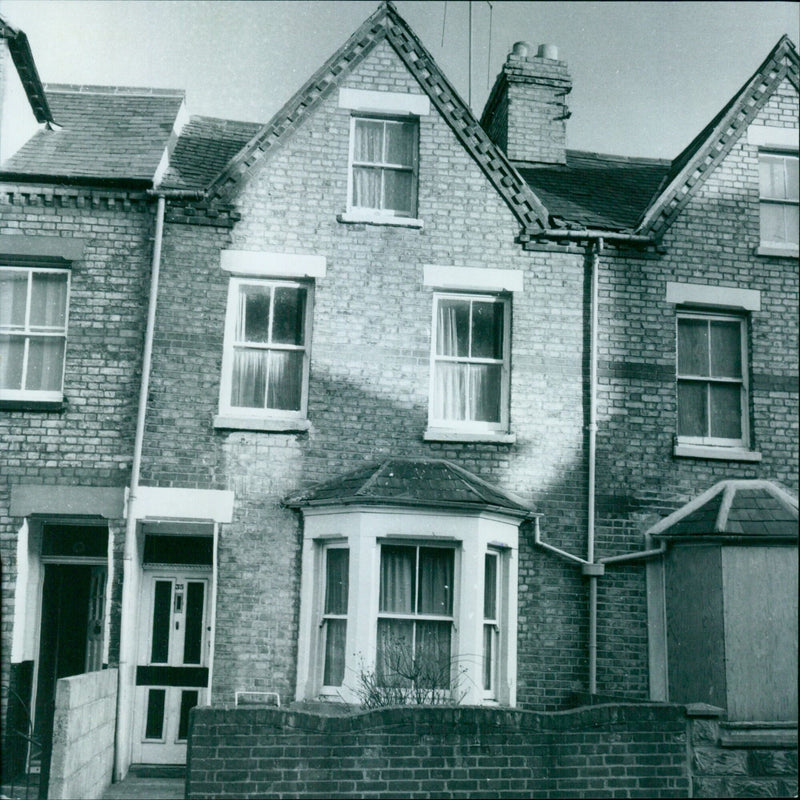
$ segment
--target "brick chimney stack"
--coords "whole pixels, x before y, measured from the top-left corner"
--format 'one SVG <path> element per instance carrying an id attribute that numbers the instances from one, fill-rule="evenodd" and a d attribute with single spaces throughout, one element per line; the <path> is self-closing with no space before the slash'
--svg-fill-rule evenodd
<path id="1" fill-rule="evenodd" d="M 566 63 L 558 59 L 558 49 L 552 45 L 540 45 L 536 56 L 530 55 L 532 47 L 524 42 L 516 42 L 497 78 L 482 115 L 481 124 L 495 143 L 503 149 L 510 160 L 529 163 L 565 164 L 566 122 L 570 115 L 566 103 L 566 96 L 573 87 Z"/>

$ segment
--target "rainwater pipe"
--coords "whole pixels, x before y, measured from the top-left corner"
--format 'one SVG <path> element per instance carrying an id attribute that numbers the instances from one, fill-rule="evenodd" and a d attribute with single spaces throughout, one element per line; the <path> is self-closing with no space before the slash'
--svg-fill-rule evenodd
<path id="1" fill-rule="evenodd" d="M 590 252 L 591 276 L 590 304 L 589 403 L 587 507 L 587 557 L 583 559 L 542 541 L 538 517 L 535 521 L 534 544 L 568 561 L 581 565 L 582 574 L 589 578 L 589 595 L 588 690 L 591 695 L 597 694 L 597 581 L 605 572 L 605 565 L 654 557 L 664 553 L 666 545 L 664 541 L 659 549 L 642 551 L 595 560 L 595 524 L 597 404 L 598 319 L 600 258 L 605 241 L 642 245 L 655 245 L 655 240 L 651 236 L 588 230 L 541 231 L 537 238 L 556 240 L 585 241 Z"/>
<path id="2" fill-rule="evenodd" d="M 123 590 L 121 616 L 120 654 L 118 668 L 117 733 L 115 753 L 115 781 L 123 778 L 129 766 L 133 709 L 133 675 L 129 680 L 127 673 L 135 669 L 138 619 L 138 582 L 137 522 L 135 507 L 139 484 L 150 377 L 159 280 L 166 198 L 193 200 L 202 199 L 206 193 L 177 190 L 164 190 L 154 189 L 147 192 L 148 196 L 157 198 L 157 204 L 151 266 L 149 299 L 142 359 L 142 367 L 130 482 L 126 495 L 126 525 L 123 560 Z"/>

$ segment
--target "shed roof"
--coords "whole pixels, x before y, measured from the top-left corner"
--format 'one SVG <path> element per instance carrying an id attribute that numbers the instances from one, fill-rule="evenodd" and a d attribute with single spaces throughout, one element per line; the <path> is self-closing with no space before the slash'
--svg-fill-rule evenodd
<path id="1" fill-rule="evenodd" d="M 38 131 L 3 167 L 3 173 L 8 177 L 32 178 L 42 176 L 82 180 L 131 180 L 151 183 L 170 139 L 184 98 L 183 91 L 165 89 L 47 84 L 45 90 L 59 129 Z"/>
<path id="2" fill-rule="evenodd" d="M 719 483 L 655 525 L 647 532 L 656 537 L 681 538 L 704 536 L 722 537 L 729 536 L 765 539 L 798 539 L 798 501 L 782 488 L 766 480 L 726 480 Z"/>
<path id="3" fill-rule="evenodd" d="M 566 165 L 517 166 L 520 173 L 548 210 L 551 217 L 559 217 L 569 223 L 575 223 L 583 227 L 619 231 L 632 231 L 661 185 L 670 168 L 670 160 L 626 157 L 572 150 L 566 150 Z"/>
<path id="4" fill-rule="evenodd" d="M 523 500 L 483 480 L 472 473 L 447 460 L 392 458 L 373 463 L 289 497 L 283 503 L 289 507 L 326 506 L 358 504 L 427 507 L 457 507 L 462 509 L 493 510 L 521 517 L 533 513 L 530 505 Z"/>

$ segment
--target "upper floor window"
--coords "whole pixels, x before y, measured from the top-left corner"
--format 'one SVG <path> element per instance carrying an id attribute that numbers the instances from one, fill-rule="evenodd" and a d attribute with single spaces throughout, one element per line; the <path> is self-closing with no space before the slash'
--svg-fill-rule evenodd
<path id="1" fill-rule="evenodd" d="M 0 267 L 0 400 L 12 400 L 59 402 L 62 398 L 68 308 L 69 270 L 29 267 Z"/>
<path id="2" fill-rule="evenodd" d="M 677 322 L 678 440 L 685 443 L 737 447 L 747 446 L 747 384 L 746 329 L 745 318 L 737 315 L 690 312 L 679 312 Z"/>
<path id="3" fill-rule="evenodd" d="M 761 246 L 770 248 L 797 250 L 799 241 L 798 155 L 761 152 L 759 156 L 760 214 Z"/>
<path id="4" fill-rule="evenodd" d="M 308 368 L 308 346 L 310 331 L 311 286 L 297 282 L 231 278 L 229 292 L 221 381 L 220 412 L 245 417 L 299 417 L 305 415 L 307 398 Z"/>
<path id="5" fill-rule="evenodd" d="M 509 354 L 509 303 L 506 298 L 488 295 L 436 294 L 434 300 L 429 427 L 474 432 L 504 431 L 508 424 Z"/>
<path id="6" fill-rule="evenodd" d="M 351 120 L 351 136 L 349 194 L 348 211 L 369 217 L 387 217 L 415 218 L 417 211 L 417 160 L 419 127 L 417 119 L 400 119 L 354 116 Z"/>

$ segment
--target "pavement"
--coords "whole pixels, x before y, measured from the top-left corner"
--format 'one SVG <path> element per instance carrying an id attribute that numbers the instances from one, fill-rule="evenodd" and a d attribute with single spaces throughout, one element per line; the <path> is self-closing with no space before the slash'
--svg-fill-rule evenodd
<path id="1" fill-rule="evenodd" d="M 102 796 L 102 800 L 182 800 L 185 796 L 185 777 L 183 768 L 151 768 L 133 767 L 123 781 L 112 784 Z"/>

